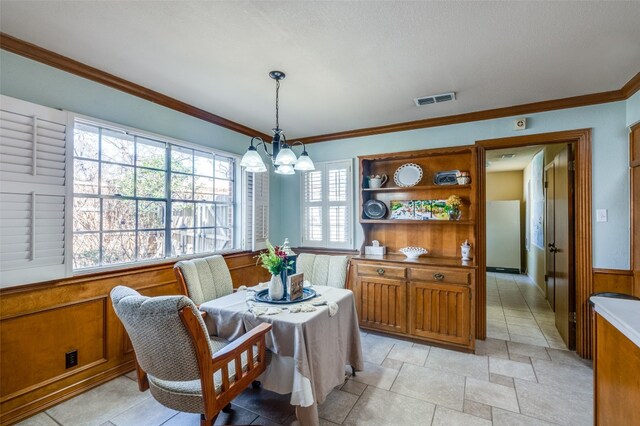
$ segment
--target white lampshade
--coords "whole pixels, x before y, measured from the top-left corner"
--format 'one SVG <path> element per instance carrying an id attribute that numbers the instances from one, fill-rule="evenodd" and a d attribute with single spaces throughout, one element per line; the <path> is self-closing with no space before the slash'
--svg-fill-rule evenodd
<path id="1" fill-rule="evenodd" d="M 262 168 L 266 169 L 265 165 L 261 157 L 258 153 L 255 147 L 251 146 L 244 155 L 240 163 L 240 167 L 253 168 Z"/>
<path id="2" fill-rule="evenodd" d="M 310 171 L 315 170 L 315 167 L 313 162 L 305 151 L 301 154 L 296 163 L 294 169 L 300 171 Z"/>
<path id="3" fill-rule="evenodd" d="M 274 164 L 280 166 L 284 165 L 288 165 L 292 166 L 296 163 L 297 159 L 296 155 L 291 149 L 287 147 L 280 150 L 275 160 Z"/>
<path id="4" fill-rule="evenodd" d="M 277 174 L 286 175 L 290 175 L 295 174 L 294 167 L 291 165 L 281 165 L 276 168 L 275 173 Z"/>
<path id="5" fill-rule="evenodd" d="M 262 165 L 256 166 L 250 166 L 245 168 L 246 171 L 255 173 L 266 172 L 267 170 L 266 166 L 263 163 Z"/>

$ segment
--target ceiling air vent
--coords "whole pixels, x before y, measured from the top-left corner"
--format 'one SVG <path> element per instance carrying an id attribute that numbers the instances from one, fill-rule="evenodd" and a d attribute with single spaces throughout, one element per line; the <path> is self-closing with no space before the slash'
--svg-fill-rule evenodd
<path id="1" fill-rule="evenodd" d="M 455 92 L 448 93 L 442 94 L 422 97 L 418 98 L 414 98 L 414 103 L 415 101 L 416 106 L 421 106 L 454 100 L 455 100 Z"/>

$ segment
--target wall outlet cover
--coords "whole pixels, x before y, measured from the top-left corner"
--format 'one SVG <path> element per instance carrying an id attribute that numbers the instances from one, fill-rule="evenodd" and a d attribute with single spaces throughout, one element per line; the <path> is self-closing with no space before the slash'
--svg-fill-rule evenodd
<path id="1" fill-rule="evenodd" d="M 608 220 L 608 214 L 607 209 L 597 209 L 596 212 L 596 221 L 599 222 L 607 222 Z"/>

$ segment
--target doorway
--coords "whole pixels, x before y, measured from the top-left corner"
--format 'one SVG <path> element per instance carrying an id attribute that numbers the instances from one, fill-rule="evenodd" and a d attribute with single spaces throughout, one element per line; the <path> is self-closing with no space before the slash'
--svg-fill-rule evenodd
<path id="1" fill-rule="evenodd" d="M 486 255 L 486 190 L 485 186 L 487 173 L 486 166 L 487 151 L 496 149 L 526 147 L 536 145 L 548 146 L 552 144 L 573 144 L 575 190 L 573 195 L 574 203 L 573 237 L 570 238 L 574 246 L 574 271 L 575 295 L 573 304 L 575 308 L 575 345 L 577 353 L 584 358 L 591 358 L 589 309 L 588 298 L 593 288 L 591 271 L 592 259 L 591 247 L 592 243 L 591 226 L 591 154 L 590 129 L 575 130 L 488 140 L 475 142 L 478 149 L 478 199 L 479 203 L 478 216 L 478 244 L 476 256 L 478 263 L 478 280 L 476 314 L 476 338 L 483 339 L 487 336 L 487 311 L 486 302 L 487 296 Z M 541 204 L 544 213 L 544 200 Z"/>
<path id="2" fill-rule="evenodd" d="M 487 336 L 511 341 L 561 349 L 575 348 L 575 328 L 572 324 L 575 309 L 573 259 L 573 230 L 569 228 L 573 220 L 573 176 L 568 166 L 572 155 L 573 145 L 561 143 L 486 150 L 485 174 L 487 299 Z M 557 293 L 559 302 L 554 310 Z"/>

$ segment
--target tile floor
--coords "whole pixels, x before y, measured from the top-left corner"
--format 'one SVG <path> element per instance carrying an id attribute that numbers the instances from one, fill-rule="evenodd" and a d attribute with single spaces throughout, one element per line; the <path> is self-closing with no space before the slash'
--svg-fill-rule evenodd
<path id="1" fill-rule="evenodd" d="M 521 275 L 494 273 L 487 273 L 487 336 L 492 338 L 559 349 L 567 349 L 555 325 L 555 315 L 538 287 L 525 275 Z"/>
<path id="2" fill-rule="evenodd" d="M 491 320 L 500 336 L 477 342 L 476 354 L 466 354 L 371 333 L 361 333 L 366 369 L 336 388 L 318 408 L 322 426 L 343 425 L 548 425 L 591 425 L 593 421 L 592 366 L 571 352 L 559 348 L 561 340 L 551 330 L 546 303 L 532 285 L 521 277 L 498 274 L 489 274 Z M 19 424 L 25 426 L 87 425 L 104 426 L 147 425 L 186 426 L 199 424 L 199 415 L 175 412 L 160 405 L 147 392 L 139 393 L 133 372 L 129 373 L 50 409 Z M 249 388 L 233 402 L 234 411 L 229 414 L 220 413 L 216 424 L 233 424 L 290 425 L 296 423 L 293 408 L 288 402 L 289 396 Z"/>

